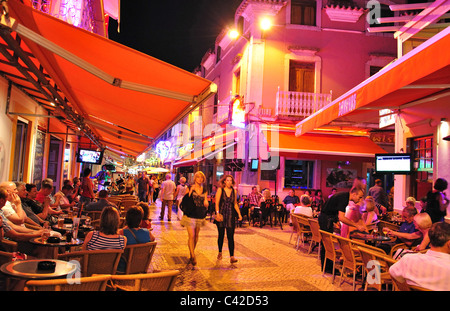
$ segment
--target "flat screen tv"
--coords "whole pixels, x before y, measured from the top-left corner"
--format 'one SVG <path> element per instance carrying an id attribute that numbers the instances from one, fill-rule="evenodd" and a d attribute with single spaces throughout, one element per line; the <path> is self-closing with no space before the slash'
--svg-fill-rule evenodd
<path id="1" fill-rule="evenodd" d="M 412 158 L 411 154 L 403 153 L 391 153 L 387 154 L 375 154 L 375 170 L 377 174 L 386 174 L 390 173 L 395 174 L 410 174 L 412 170 Z"/>
<path id="2" fill-rule="evenodd" d="M 252 159 L 251 162 L 251 171 L 256 171 L 258 170 L 259 160 L 257 159 Z"/>
<path id="3" fill-rule="evenodd" d="M 84 163 L 94 164 L 99 165 L 102 163 L 103 155 L 103 151 L 100 151 L 85 149 L 80 148 L 78 151 L 77 158 L 77 162 Z"/>

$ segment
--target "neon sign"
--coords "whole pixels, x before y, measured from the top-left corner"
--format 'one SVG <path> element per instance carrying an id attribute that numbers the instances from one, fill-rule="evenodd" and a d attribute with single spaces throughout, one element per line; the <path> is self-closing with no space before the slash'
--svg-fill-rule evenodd
<path id="1" fill-rule="evenodd" d="M 159 156 L 159 158 L 163 161 L 168 158 L 171 147 L 171 142 L 167 141 L 160 141 L 156 146 L 156 152 Z"/>

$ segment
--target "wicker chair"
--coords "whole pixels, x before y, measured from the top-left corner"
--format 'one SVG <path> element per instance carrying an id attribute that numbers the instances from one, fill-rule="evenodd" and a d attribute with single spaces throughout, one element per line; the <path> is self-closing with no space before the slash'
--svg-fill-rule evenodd
<path id="1" fill-rule="evenodd" d="M 112 281 L 114 289 L 118 290 L 131 291 L 172 291 L 174 287 L 176 279 L 180 272 L 177 270 L 166 271 L 153 273 L 136 274 L 126 275 L 115 275 L 111 276 Z"/>
<path id="2" fill-rule="evenodd" d="M 353 290 L 357 289 L 356 288 L 356 276 L 358 269 L 364 265 L 364 264 L 360 256 L 355 255 L 354 247 L 352 244 L 352 240 L 336 235 L 337 240 L 343 256 L 343 262 L 341 271 L 340 282 L 341 286 L 343 281 L 342 278 L 344 273 L 346 269 L 353 271 Z M 364 269 L 362 272 L 364 273 Z"/>
<path id="3" fill-rule="evenodd" d="M 291 214 L 291 218 L 293 227 L 293 230 L 290 237 L 289 242 L 290 243 L 294 235 L 294 233 L 297 237 L 296 241 L 295 246 L 297 250 L 299 246 L 300 236 L 301 236 L 299 232 L 299 217 L 296 215 Z"/>
<path id="4" fill-rule="evenodd" d="M 81 275 L 84 277 L 92 276 L 94 274 L 116 274 L 118 264 L 123 253 L 123 250 L 109 249 L 111 250 L 91 250 L 71 252 L 58 255 L 58 259 L 67 261 L 74 260 L 78 261 L 80 263 Z"/>
<path id="5" fill-rule="evenodd" d="M 378 250 L 370 249 L 364 246 L 357 246 L 359 252 L 363 261 L 367 277 L 364 291 L 365 290 L 366 292 L 371 284 L 370 288 L 375 288 L 381 292 L 383 284 L 388 285 L 392 285 L 392 279 L 389 273 L 389 268 L 388 261 L 396 262 L 392 258 L 387 256 L 382 250 Z M 371 277 L 375 272 L 375 278 L 373 281 Z M 377 271 L 373 271 L 373 269 L 380 269 Z M 378 266 L 375 266 L 374 263 L 378 263 Z"/>
<path id="6" fill-rule="evenodd" d="M 308 252 L 308 254 L 310 254 L 313 248 L 313 243 L 319 246 L 318 253 L 318 257 L 320 257 L 321 241 L 320 228 L 317 219 L 309 218 L 308 220 L 310 229 L 312 234 L 312 236 L 310 246 Z"/>
<path id="7" fill-rule="evenodd" d="M 312 234 L 309 223 L 309 217 L 301 215 L 298 215 L 299 227 L 299 232 L 301 239 L 303 247 L 304 246 L 307 239 L 307 236 L 309 236 Z"/>
<path id="8" fill-rule="evenodd" d="M 79 279 L 66 279 L 68 278 L 61 279 L 39 280 L 32 280 L 25 283 L 24 291 L 105 291 L 107 283 L 111 278 L 111 275 L 96 275 L 96 276 L 77 278 Z"/>
<path id="9" fill-rule="evenodd" d="M 157 242 L 147 242 L 149 243 L 127 245 L 122 256 L 125 260 L 127 264 L 125 274 L 147 273 L 150 264 L 155 250 L 156 248 Z"/>
<path id="10" fill-rule="evenodd" d="M 337 241 L 335 241 L 334 235 L 331 233 L 322 230 L 318 230 L 321 236 L 321 240 L 325 250 L 325 259 L 323 265 L 322 272 L 323 270 L 323 275 L 325 274 L 325 270 L 327 259 L 331 260 L 333 263 L 332 284 L 334 283 L 335 277 L 336 266 L 339 264 L 339 261 L 342 256 L 342 254 L 341 250 L 336 248 Z"/>

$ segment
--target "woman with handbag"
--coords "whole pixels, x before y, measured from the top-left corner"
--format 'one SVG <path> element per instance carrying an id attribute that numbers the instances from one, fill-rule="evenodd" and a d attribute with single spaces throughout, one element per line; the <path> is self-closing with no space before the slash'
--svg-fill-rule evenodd
<path id="1" fill-rule="evenodd" d="M 234 256 L 234 243 L 235 221 L 236 215 L 238 216 L 238 220 L 241 222 L 242 218 L 237 200 L 237 194 L 234 188 L 235 181 L 232 175 L 224 175 L 219 182 L 220 187 L 217 190 L 215 201 L 216 203 L 215 207 L 216 213 L 215 222 L 218 229 L 218 243 L 219 253 L 217 258 L 218 260 L 222 259 L 222 250 L 225 233 L 226 230 L 230 257 L 230 263 L 234 263 L 238 261 Z"/>
<path id="2" fill-rule="evenodd" d="M 195 256 L 195 249 L 198 241 L 200 229 L 202 227 L 207 223 L 205 219 L 209 204 L 207 197 L 207 192 L 206 187 L 203 186 L 206 180 L 204 173 L 198 170 L 194 175 L 194 183 L 186 193 L 181 202 L 181 209 L 184 214 L 180 223 L 184 227 L 186 227 L 188 234 L 188 245 L 190 253 L 190 262 L 194 267 L 197 263 Z"/>

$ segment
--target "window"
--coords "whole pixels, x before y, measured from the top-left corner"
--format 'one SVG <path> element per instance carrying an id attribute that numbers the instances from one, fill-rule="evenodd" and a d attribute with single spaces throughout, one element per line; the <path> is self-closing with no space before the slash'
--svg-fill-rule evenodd
<path id="1" fill-rule="evenodd" d="M 370 66 L 370 76 L 373 76 L 374 75 L 382 69 L 384 67 L 378 66 Z"/>
<path id="2" fill-rule="evenodd" d="M 17 122 L 16 138 L 14 155 L 13 172 L 13 181 L 23 181 L 24 176 L 23 176 L 25 168 L 26 151 L 27 141 L 28 128 L 28 124 L 19 120 Z"/>
<path id="3" fill-rule="evenodd" d="M 305 92 L 314 93 L 315 64 L 313 63 L 294 61 L 290 60 L 289 77 L 289 91 L 296 92 Z"/>
<path id="4" fill-rule="evenodd" d="M 291 5 L 291 24 L 315 26 L 316 24 L 316 1 L 310 0 L 292 0 Z"/>
<path id="5" fill-rule="evenodd" d="M 292 160 L 285 160 L 285 179 L 284 188 L 301 188 L 305 189 L 313 188 L 314 165 L 314 161 Z"/>
<path id="6" fill-rule="evenodd" d="M 414 168 L 419 172 L 431 172 L 432 174 L 433 168 L 433 136 L 428 136 L 426 137 L 416 138 L 413 140 L 414 156 Z"/>

